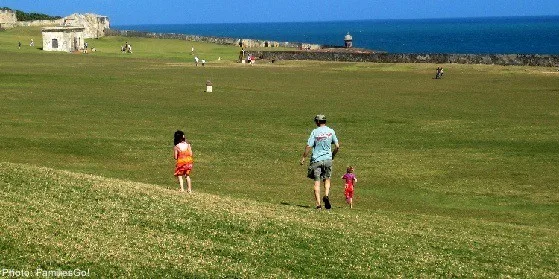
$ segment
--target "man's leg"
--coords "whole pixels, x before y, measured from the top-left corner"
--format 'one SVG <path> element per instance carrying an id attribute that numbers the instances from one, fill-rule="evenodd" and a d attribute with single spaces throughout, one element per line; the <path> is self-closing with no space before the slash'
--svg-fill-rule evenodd
<path id="1" fill-rule="evenodd" d="M 331 179 L 324 179 L 325 195 L 325 196 L 329 196 L 330 189 Z"/>
<path id="2" fill-rule="evenodd" d="M 320 195 L 320 185 L 321 183 L 319 179 L 318 181 L 314 181 L 314 192 L 316 203 L 317 208 L 321 206 Z"/>
<path id="3" fill-rule="evenodd" d="M 325 195 L 323 198 L 323 200 L 325 204 L 325 208 L 327 209 L 331 209 L 331 205 L 329 199 L 330 181 L 330 179 L 324 179 Z"/>

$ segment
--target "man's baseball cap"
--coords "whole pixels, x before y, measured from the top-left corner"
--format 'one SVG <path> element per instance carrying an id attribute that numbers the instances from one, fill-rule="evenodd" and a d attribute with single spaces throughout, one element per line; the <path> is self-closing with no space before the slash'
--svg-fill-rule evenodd
<path id="1" fill-rule="evenodd" d="M 316 115 L 314 118 L 314 121 L 326 121 L 326 116 L 321 114 L 318 114 L 320 115 Z"/>

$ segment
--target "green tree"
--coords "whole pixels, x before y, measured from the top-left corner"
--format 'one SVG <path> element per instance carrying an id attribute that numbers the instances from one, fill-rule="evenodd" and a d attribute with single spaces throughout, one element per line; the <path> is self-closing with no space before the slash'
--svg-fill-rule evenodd
<path id="1" fill-rule="evenodd" d="M 26 13 L 22 11 L 18 10 L 16 10 L 16 17 L 18 21 L 23 21 L 44 20 L 53 20 L 63 18 L 60 16 L 52 16 L 40 13 Z M 12 9 L 6 8 L 5 7 L 1 9 L 10 10 Z"/>

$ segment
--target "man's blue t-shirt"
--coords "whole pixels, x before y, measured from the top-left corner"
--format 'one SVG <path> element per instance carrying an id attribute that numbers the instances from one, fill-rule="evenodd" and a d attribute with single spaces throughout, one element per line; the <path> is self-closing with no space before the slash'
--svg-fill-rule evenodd
<path id="1" fill-rule="evenodd" d="M 337 138 L 334 130 L 326 126 L 322 126 L 318 127 L 312 131 L 307 143 L 308 146 L 312 147 L 311 163 L 319 161 L 328 160 L 332 160 L 332 150 L 331 145 L 339 142 Z"/>

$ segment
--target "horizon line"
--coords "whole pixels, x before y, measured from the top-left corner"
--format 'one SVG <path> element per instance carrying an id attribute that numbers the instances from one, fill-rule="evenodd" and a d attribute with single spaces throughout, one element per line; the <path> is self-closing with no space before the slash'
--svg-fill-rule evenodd
<path id="1" fill-rule="evenodd" d="M 444 17 L 422 18 L 394 18 L 372 19 L 344 19 L 338 20 L 334 19 L 326 20 L 319 20 L 301 21 L 297 20 L 293 21 L 261 21 L 239 22 L 201 22 L 179 23 L 146 23 L 124 24 L 113 24 L 119 26 L 149 25 L 196 25 L 219 24 L 264 24 L 277 23 L 281 24 L 288 23 L 316 23 L 339 22 L 371 21 L 410 21 L 433 20 L 454 20 L 483 19 L 496 19 L 519 18 L 548 18 L 559 17 L 559 15 L 534 15 L 522 16 L 514 15 L 512 16 L 475 16 L 453 17 Z"/>

